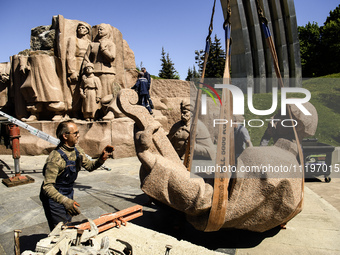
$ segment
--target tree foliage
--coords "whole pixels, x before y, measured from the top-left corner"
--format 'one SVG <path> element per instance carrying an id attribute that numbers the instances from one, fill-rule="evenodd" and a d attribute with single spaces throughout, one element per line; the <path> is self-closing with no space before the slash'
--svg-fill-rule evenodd
<path id="1" fill-rule="evenodd" d="M 225 52 L 222 48 L 221 43 L 221 39 L 218 39 L 216 34 L 214 40 L 211 44 L 210 51 L 209 49 L 209 54 L 206 67 L 205 77 L 210 78 L 223 78 L 225 62 Z"/>
<path id="2" fill-rule="evenodd" d="M 209 53 L 207 61 L 205 73 L 205 77 L 210 78 L 222 78 L 224 73 L 224 70 L 226 54 L 221 45 L 221 39 L 219 39 L 215 34 L 214 40 L 211 44 L 210 46 Z M 201 77 L 204 61 L 204 52 L 203 50 L 197 51 L 196 49 L 195 54 L 195 61 L 199 69 L 198 73 Z"/>
<path id="3" fill-rule="evenodd" d="M 159 77 L 165 79 L 178 79 L 180 78 L 178 73 L 175 69 L 174 64 L 171 60 L 169 56 L 169 53 L 165 53 L 164 48 L 165 47 L 162 47 L 161 60 L 161 66 L 162 68 L 159 72 Z"/>
<path id="4" fill-rule="evenodd" d="M 189 66 L 187 75 L 186 80 L 187 81 L 189 81 L 196 78 L 200 78 L 200 75 L 198 71 L 196 71 L 196 67 L 194 66 L 193 66 L 192 70 Z"/>
<path id="5" fill-rule="evenodd" d="M 322 71 L 324 76 L 326 74 L 339 73 L 340 71 L 340 14 L 340 5 L 333 11 L 331 11 L 325 22 L 323 27 L 321 27 L 321 37 L 322 49 L 324 56 L 324 67 Z"/>
<path id="6" fill-rule="evenodd" d="M 318 63 L 317 61 L 320 57 L 320 53 L 319 49 L 321 44 L 320 29 L 317 23 L 311 24 L 309 21 L 306 26 L 302 27 L 302 26 L 298 27 L 299 36 L 300 42 L 300 50 L 301 58 L 302 72 L 304 77 L 313 77 L 317 75 L 319 71 Z"/>
<path id="7" fill-rule="evenodd" d="M 331 11 L 323 26 L 319 27 L 317 23 L 310 24 L 310 22 L 305 26 L 299 26 L 298 30 L 300 42 L 300 48 L 303 77 L 315 77 L 340 72 L 340 61 L 339 63 L 340 55 L 340 5 L 333 11 Z"/>

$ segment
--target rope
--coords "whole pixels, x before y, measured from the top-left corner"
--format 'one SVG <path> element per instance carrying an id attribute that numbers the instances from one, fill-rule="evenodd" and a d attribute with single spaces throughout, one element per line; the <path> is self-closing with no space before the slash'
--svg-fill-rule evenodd
<path id="1" fill-rule="evenodd" d="M 264 25 L 268 25 L 268 21 L 264 14 L 264 12 L 259 2 L 259 0 L 256 0 L 256 5 L 258 13 L 258 15 L 260 22 L 266 24 Z"/>
<path id="2" fill-rule="evenodd" d="M 196 102 L 191 126 L 190 130 L 190 134 L 187 145 L 183 164 L 187 169 L 190 172 L 191 168 L 193 158 L 195 143 L 196 143 L 195 139 L 197 131 L 198 114 L 201 104 L 202 89 L 203 85 L 206 67 L 209 54 L 210 47 L 211 41 L 211 36 L 213 29 L 213 20 L 215 12 L 216 0 L 214 0 L 214 4 L 212 9 L 212 13 L 210 22 L 208 35 L 206 38 L 206 43 L 204 59 L 201 78 L 199 85 L 199 88 L 196 97 Z"/>

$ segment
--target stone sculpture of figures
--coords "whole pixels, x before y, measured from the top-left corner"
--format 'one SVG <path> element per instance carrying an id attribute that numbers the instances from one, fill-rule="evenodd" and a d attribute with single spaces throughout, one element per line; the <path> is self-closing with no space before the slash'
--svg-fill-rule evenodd
<path id="1" fill-rule="evenodd" d="M 85 67 L 85 74 L 83 75 L 80 90 L 80 94 L 83 99 L 82 108 L 83 115 L 84 117 L 87 121 L 95 119 L 95 115 L 97 111 L 99 108 L 98 106 L 101 98 L 101 84 L 100 79 L 93 74 L 94 67 L 92 63 L 87 63 Z"/>
<path id="2" fill-rule="evenodd" d="M 0 67 L 0 83 L 5 84 L 3 83 L 7 83 L 10 79 L 9 76 L 10 76 L 8 72 L 6 72 L 5 67 L 4 68 L 1 64 Z"/>
<path id="3" fill-rule="evenodd" d="M 6 105 L 7 101 L 7 88 L 9 87 L 10 83 L 10 79 L 9 62 L 8 64 L 2 63 L 0 63 L 0 109 L 2 109 L 2 107 Z"/>
<path id="4" fill-rule="evenodd" d="M 19 63 L 20 61 L 20 70 L 23 75 L 27 75 L 26 79 L 20 89 L 23 96 L 27 104 L 27 109 L 31 114 L 29 118 L 23 118 L 24 121 L 33 121 L 38 120 L 38 116 L 43 110 L 45 107 L 54 116 L 51 120 L 58 121 L 64 117 L 62 115 L 65 110 L 65 107 L 61 84 L 56 72 L 54 58 L 49 56 L 46 54 L 32 54 L 30 57 L 20 56 Z"/>
<path id="5" fill-rule="evenodd" d="M 113 94 L 115 99 L 117 93 L 120 89 L 120 86 L 115 86 L 115 79 L 116 69 L 115 65 L 116 51 L 116 46 L 113 41 L 112 34 L 112 29 L 110 25 L 106 24 L 99 24 L 98 27 L 98 34 L 94 42 L 92 42 L 89 46 L 84 59 L 84 63 L 85 65 L 90 62 L 94 64 L 94 74 L 99 77 L 101 82 L 102 88 L 102 104 L 110 103 Z M 107 109 L 103 109 L 104 114 L 108 114 L 103 119 L 110 119 L 114 118 L 113 113 L 111 112 L 106 113 Z M 110 99 L 108 101 L 104 98 L 109 95 Z"/>
<path id="6" fill-rule="evenodd" d="M 67 61 L 66 63 L 67 67 L 68 83 L 72 96 L 72 115 L 75 115 L 77 118 L 77 114 L 80 110 L 81 105 L 81 101 L 79 93 L 79 77 L 81 74 L 81 66 L 88 47 L 91 42 L 90 37 L 90 27 L 84 23 L 79 23 L 77 27 L 77 37 L 70 37 L 67 42 L 67 46 L 66 57 Z"/>
<path id="7" fill-rule="evenodd" d="M 229 187 L 230 192 L 228 197 L 225 221 L 222 228 L 242 229 L 259 232 L 263 232 L 286 223 L 302 210 L 304 173 L 300 171 L 269 171 L 270 167 L 275 168 L 288 169 L 293 166 L 299 169 L 297 146 L 292 127 L 276 125 L 277 140 L 274 146 L 246 148 L 238 159 L 236 178 L 231 180 Z M 206 180 L 202 178 L 193 178 L 182 164 L 174 160 L 169 159 L 166 153 L 162 154 L 154 152 L 155 143 L 159 146 L 160 137 L 155 136 L 160 133 L 160 126 L 155 122 L 150 122 L 141 132 L 136 129 L 135 138 L 137 155 L 142 163 L 141 172 L 141 188 L 149 196 L 169 206 L 185 213 L 187 218 L 194 227 L 200 230 L 205 230 L 207 223 L 212 202 L 213 186 Z M 305 116 L 297 106 L 291 104 L 292 118 L 297 121 L 296 131 L 300 140 L 315 133 L 317 125 L 317 111 L 309 102 L 302 105 L 312 114 Z M 258 169 L 258 171 L 245 171 L 246 167 L 253 169 Z M 281 116 L 281 120 L 289 118 L 288 116 Z M 138 118 L 141 119 L 146 118 L 147 114 Z M 158 148 L 163 153 L 164 148 Z"/>
<path id="8" fill-rule="evenodd" d="M 182 159 L 185 153 L 190 134 L 190 118 L 191 120 L 190 104 L 189 100 L 183 100 L 181 103 L 181 120 L 173 125 L 169 132 L 168 137 L 171 143 L 174 147 L 180 158 Z M 216 150 L 211 139 L 210 133 L 202 121 L 198 120 L 197 129 L 196 141 L 194 151 L 194 157 L 201 159 L 215 159 L 216 155 Z"/>

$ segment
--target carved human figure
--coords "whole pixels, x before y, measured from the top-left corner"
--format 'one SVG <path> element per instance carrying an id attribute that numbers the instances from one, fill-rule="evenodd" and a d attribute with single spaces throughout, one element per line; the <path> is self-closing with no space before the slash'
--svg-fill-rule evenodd
<path id="1" fill-rule="evenodd" d="M 98 109 L 99 109 L 99 105 L 101 93 L 101 84 L 100 79 L 93 74 L 93 70 L 94 68 L 92 63 L 88 63 L 85 67 L 85 74 L 83 75 L 80 90 L 80 94 L 83 99 L 82 108 L 83 115 L 84 117 L 87 121 L 95 119 L 95 115 Z"/>
<path id="2" fill-rule="evenodd" d="M 81 66 L 83 62 L 88 47 L 91 42 L 90 37 L 90 28 L 87 24 L 80 22 L 77 27 L 77 33 L 76 37 L 72 37 L 68 38 L 67 43 L 66 57 L 67 73 L 68 78 L 67 79 L 70 89 L 72 96 L 72 114 L 77 118 L 77 113 L 80 109 L 81 105 L 81 101 L 79 91 L 79 78 L 81 74 Z"/>
<path id="3" fill-rule="evenodd" d="M 64 117 L 62 115 L 65 109 L 65 107 L 61 84 L 56 72 L 54 58 L 49 56 L 46 54 L 32 54 L 28 57 L 24 56 L 20 56 L 19 60 L 21 73 L 27 76 L 24 83 L 20 88 L 20 90 L 27 104 L 27 109 L 32 115 L 28 118 L 23 118 L 23 121 L 34 121 L 38 119 L 40 114 L 45 107 L 54 116 L 51 120 L 58 121 Z"/>
<path id="4" fill-rule="evenodd" d="M 292 127 L 276 125 L 276 133 L 278 138 L 274 146 L 260 147 L 250 147 L 245 149 L 238 159 L 236 177 L 229 182 L 229 194 L 225 219 L 222 228 L 234 228 L 262 232 L 286 223 L 302 210 L 303 195 L 303 171 L 271 171 L 265 170 L 264 166 L 279 167 L 286 170 L 293 165 L 299 169 L 299 164 L 297 159 L 298 151 Z M 185 213 L 190 223 L 199 230 L 205 230 L 207 224 L 212 203 L 213 186 L 206 180 L 200 177 L 194 178 L 180 162 L 169 159 L 166 154 L 155 153 L 154 148 L 157 139 L 155 135 L 159 133 L 160 125 L 153 121 L 148 124 L 143 130 L 136 128 L 135 133 L 136 152 L 142 164 L 141 170 L 141 188 L 149 196 L 169 206 Z M 304 137 L 315 133 L 317 125 L 317 113 L 315 109 L 310 103 L 303 104 L 312 115 L 308 116 L 303 114 L 299 108 L 292 106 L 292 117 L 298 122 L 296 130 L 300 141 Z M 245 172 L 246 167 L 256 167 L 260 170 Z M 136 123 L 146 117 L 135 117 Z M 163 152 L 163 147 L 158 149 Z M 286 119 L 290 117 L 281 116 Z"/>
<path id="5" fill-rule="evenodd" d="M 9 87 L 10 83 L 10 79 L 9 62 L 8 64 L 2 63 L 0 63 L 0 109 L 2 109 L 2 107 L 6 105 L 7 101 L 7 88 Z"/>
<path id="6" fill-rule="evenodd" d="M 181 109 L 181 120 L 173 125 L 169 131 L 168 138 L 178 154 L 181 159 L 184 156 L 189 138 L 190 134 L 190 118 L 191 120 L 190 104 L 189 100 L 183 100 L 180 107 Z M 194 151 L 194 157 L 202 159 L 215 159 L 216 155 L 216 150 L 211 138 L 210 134 L 208 130 L 202 121 L 198 120 L 197 127 L 196 141 Z"/>
<path id="7" fill-rule="evenodd" d="M 108 24 L 99 24 L 98 27 L 98 35 L 96 36 L 95 41 L 90 44 L 85 55 L 84 62 L 84 67 L 88 63 L 94 63 L 94 74 L 99 77 L 102 85 L 102 93 L 101 98 L 103 99 L 108 95 L 115 98 L 117 93 L 120 89 L 120 86 L 115 84 L 115 79 L 116 69 L 115 65 L 116 51 L 116 46 L 113 41 L 112 34 L 112 27 Z M 114 117 L 112 112 L 108 112 L 110 116 L 106 116 L 103 118 L 109 119 Z M 107 103 L 105 99 L 101 104 L 110 103 L 110 99 Z M 103 109 L 104 113 L 106 114 L 107 109 Z"/>

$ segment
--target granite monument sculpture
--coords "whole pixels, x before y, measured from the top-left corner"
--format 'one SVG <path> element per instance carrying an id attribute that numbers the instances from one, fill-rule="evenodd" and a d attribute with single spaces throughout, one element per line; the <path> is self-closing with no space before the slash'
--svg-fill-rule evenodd
<path id="1" fill-rule="evenodd" d="M 230 180 L 230 192 L 224 224 L 221 228 L 235 228 L 262 232 L 286 223 L 301 211 L 302 207 L 304 178 L 303 171 L 277 172 L 264 171 L 264 165 L 270 165 L 275 168 L 279 166 L 288 167 L 292 164 L 299 169 L 299 163 L 297 159 L 297 146 L 294 140 L 293 129 L 278 125 L 276 133 L 280 136 L 274 146 L 266 147 L 252 147 L 245 149 L 238 159 L 236 175 Z M 166 137 L 164 130 L 158 122 L 152 118 L 145 108 L 137 105 L 137 94 L 130 90 L 122 90 L 118 97 L 118 105 L 123 112 L 135 121 L 135 146 L 137 155 L 141 162 L 140 174 L 141 188 L 148 195 L 154 199 L 186 214 L 188 221 L 199 230 L 205 230 L 212 202 L 213 188 L 212 179 L 193 178 L 192 173 L 188 172 L 170 142 Z M 317 113 L 314 107 L 309 102 L 304 105 L 312 116 L 304 116 L 297 107 L 291 106 L 293 118 L 298 122 L 297 130 L 300 140 L 304 137 L 315 133 L 317 125 Z M 254 165 L 260 171 L 246 172 L 240 170 Z"/>

